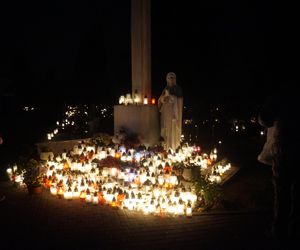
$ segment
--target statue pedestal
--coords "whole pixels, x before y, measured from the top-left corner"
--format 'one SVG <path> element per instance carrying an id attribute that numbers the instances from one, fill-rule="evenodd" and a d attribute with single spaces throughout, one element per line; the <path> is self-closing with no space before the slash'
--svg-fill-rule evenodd
<path id="1" fill-rule="evenodd" d="M 123 126 L 128 132 L 138 134 L 140 138 L 142 144 L 146 146 L 152 146 L 158 143 L 160 135 L 159 120 L 159 113 L 158 109 L 156 105 L 127 105 L 129 106 L 121 105 L 114 105 L 114 134 L 120 131 Z"/>

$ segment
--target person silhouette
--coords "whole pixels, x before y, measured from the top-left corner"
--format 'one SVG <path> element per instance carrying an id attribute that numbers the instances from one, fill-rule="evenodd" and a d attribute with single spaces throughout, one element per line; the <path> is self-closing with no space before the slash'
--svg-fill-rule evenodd
<path id="1" fill-rule="evenodd" d="M 272 176 L 274 195 L 272 232 L 272 236 L 286 249 L 288 244 L 296 240 L 299 235 L 299 197 L 300 193 L 298 177 L 299 171 L 299 167 L 295 162 L 295 157 L 299 148 L 299 140 L 297 135 L 298 127 L 294 120 L 297 113 L 296 92 L 289 88 L 280 88 L 275 93 L 268 98 L 258 115 L 258 120 L 261 125 L 271 131 L 268 140 L 268 149 L 271 160 L 272 170 Z"/>

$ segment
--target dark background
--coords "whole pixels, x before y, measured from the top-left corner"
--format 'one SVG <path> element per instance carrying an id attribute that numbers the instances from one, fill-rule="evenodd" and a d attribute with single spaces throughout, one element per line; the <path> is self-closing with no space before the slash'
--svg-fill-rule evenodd
<path id="1" fill-rule="evenodd" d="M 47 102 L 55 97 L 55 101 L 94 101 L 115 104 L 119 96 L 131 89 L 130 53 L 130 0 L 122 1 L 10 1 L 1 4 L 1 89 L 15 91 L 22 100 L 42 102 Z M 165 84 L 165 74 L 174 70 L 183 89 L 186 102 L 200 106 L 211 100 L 223 102 L 230 98 L 232 103 L 261 101 L 272 82 L 270 59 L 271 1 L 215 1 L 203 2 L 189 1 L 181 2 L 152 0 L 152 80 L 153 92 L 157 97 Z"/>
<path id="2" fill-rule="evenodd" d="M 0 25 L 1 29 L 0 50 L 0 90 L 1 132 L 6 146 L 16 147 L 20 144 L 29 144 L 41 140 L 56 120 L 61 119 L 64 105 L 90 103 L 112 106 L 117 103 L 119 96 L 131 91 L 130 38 L 130 1 L 53 1 L 6 1 L 0 3 Z M 256 114 L 266 98 L 279 87 L 286 87 L 296 81 L 297 67 L 294 61 L 297 57 L 297 35 L 296 18 L 292 6 L 281 4 L 279 11 L 274 11 L 274 5 L 269 1 L 240 1 L 236 0 L 220 1 L 165 1 L 152 0 L 152 91 L 156 99 L 166 84 L 165 79 L 167 72 L 173 71 L 177 74 L 178 84 L 183 88 L 185 109 L 185 118 L 191 118 L 198 123 L 206 120 L 212 121 L 213 116 L 223 117 L 227 123 L 235 119 L 249 120 Z M 19 108 L 25 105 L 34 105 L 39 108 L 34 112 L 25 113 Z M 211 122 L 203 133 L 209 141 L 213 135 Z M 227 124 L 220 128 L 226 136 L 230 138 Z M 212 114 L 213 107 L 220 107 L 219 114 Z M 113 123 L 109 123 L 112 130 Z M 241 142 L 246 142 L 244 137 Z"/>

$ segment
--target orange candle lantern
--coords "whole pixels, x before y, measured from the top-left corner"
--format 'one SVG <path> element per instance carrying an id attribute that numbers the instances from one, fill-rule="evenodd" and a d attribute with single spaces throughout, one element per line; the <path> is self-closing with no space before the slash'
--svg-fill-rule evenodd
<path id="1" fill-rule="evenodd" d="M 123 202 L 125 198 L 125 196 L 122 191 L 119 191 L 119 193 L 117 197 L 117 201 L 119 206 L 122 205 Z"/>
<path id="2" fill-rule="evenodd" d="M 155 98 L 152 98 L 151 100 L 151 104 L 154 105 L 156 104 L 156 102 Z"/>
<path id="3" fill-rule="evenodd" d="M 59 187 L 57 190 L 57 192 L 58 198 L 62 198 L 64 194 L 64 191 L 62 187 Z"/>
<path id="4" fill-rule="evenodd" d="M 70 166 L 66 160 L 63 165 L 64 170 L 65 169 L 69 169 L 70 167 Z"/>
<path id="5" fill-rule="evenodd" d="M 43 177 L 43 185 L 44 183 L 46 187 L 47 178 L 48 179 L 46 175 Z"/>
<path id="6" fill-rule="evenodd" d="M 99 192 L 98 194 L 98 198 L 99 204 L 103 205 L 103 203 L 104 205 L 106 201 L 105 200 L 102 193 L 103 192 Z"/>
<path id="7" fill-rule="evenodd" d="M 48 188 L 50 188 L 52 184 L 52 180 L 50 176 L 49 178 L 46 179 L 45 187 Z"/>
<path id="8" fill-rule="evenodd" d="M 81 191 L 80 196 L 79 197 L 81 201 L 85 201 L 86 197 L 86 192 L 85 191 Z"/>
<path id="9" fill-rule="evenodd" d="M 121 153 L 117 152 L 115 154 L 115 158 L 118 159 L 121 157 Z"/>
<path id="10" fill-rule="evenodd" d="M 111 201 L 110 205 L 115 208 L 117 207 L 117 202 L 115 198 L 116 197 L 113 197 L 112 202 Z"/>
<path id="11" fill-rule="evenodd" d="M 172 170 L 172 168 L 167 161 L 164 168 L 164 172 L 167 174 L 170 174 Z"/>
<path id="12" fill-rule="evenodd" d="M 208 158 L 207 161 L 207 165 L 211 165 L 212 163 L 211 159 Z"/>
<path id="13" fill-rule="evenodd" d="M 91 160 L 93 158 L 94 154 L 93 150 L 89 151 L 88 150 L 86 158 Z"/>

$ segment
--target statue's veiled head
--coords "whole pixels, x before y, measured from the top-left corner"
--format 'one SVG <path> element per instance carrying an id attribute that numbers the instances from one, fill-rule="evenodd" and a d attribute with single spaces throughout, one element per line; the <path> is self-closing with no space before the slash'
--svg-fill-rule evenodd
<path id="1" fill-rule="evenodd" d="M 166 77 L 167 85 L 170 87 L 176 85 L 176 74 L 173 72 L 169 72 Z"/>

